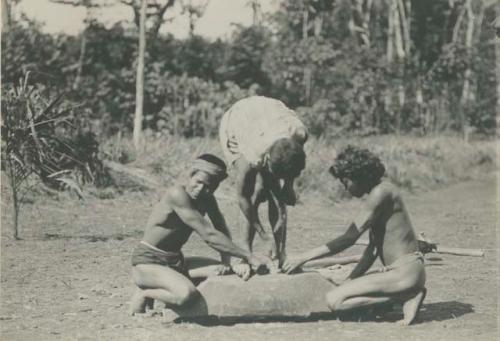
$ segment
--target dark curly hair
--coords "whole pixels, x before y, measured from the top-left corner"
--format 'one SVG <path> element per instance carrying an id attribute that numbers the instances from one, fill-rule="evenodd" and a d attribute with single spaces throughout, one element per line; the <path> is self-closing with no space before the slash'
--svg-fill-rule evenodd
<path id="1" fill-rule="evenodd" d="M 306 158 L 305 153 L 301 144 L 291 139 L 283 138 L 274 143 L 269 150 L 269 163 L 271 172 L 280 178 L 297 177 L 305 167 L 305 160 Z"/>
<path id="2" fill-rule="evenodd" d="M 385 168 L 380 159 L 371 152 L 369 150 L 356 147 L 352 145 L 347 145 L 338 155 L 335 160 L 333 165 L 329 168 L 329 172 L 335 177 L 339 179 L 345 178 L 372 186 L 378 183 L 385 172 Z"/>

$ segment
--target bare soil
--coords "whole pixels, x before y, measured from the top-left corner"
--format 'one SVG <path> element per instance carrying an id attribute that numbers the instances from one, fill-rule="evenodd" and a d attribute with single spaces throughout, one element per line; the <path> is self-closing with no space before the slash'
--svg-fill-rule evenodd
<path id="1" fill-rule="evenodd" d="M 407 194 L 406 201 L 416 228 L 444 246 L 486 249 L 485 258 L 444 255 L 427 255 L 428 294 L 416 324 L 405 328 L 393 322 L 403 316 L 397 311 L 385 319 L 356 319 L 349 321 L 330 319 L 298 321 L 242 322 L 202 324 L 188 322 L 169 324 L 163 322 L 160 309 L 146 316 L 132 317 L 127 315 L 128 300 L 133 290 L 130 278 L 130 253 L 139 239 L 156 194 L 137 192 L 106 200 L 90 199 L 84 203 L 73 200 L 43 200 L 38 198 L 34 204 L 25 204 L 22 220 L 21 241 L 13 241 L 8 238 L 10 231 L 8 207 L 3 206 L 1 252 L 1 297 L 0 320 L 1 340 L 242 340 L 374 340 L 498 340 L 498 288 L 499 278 L 496 227 L 498 212 L 495 178 L 489 178 L 417 195 Z M 321 244 L 342 232 L 348 219 L 356 213 L 359 203 L 354 200 L 333 204 L 315 197 L 305 197 L 301 203 L 290 211 L 288 254 Z M 238 215 L 238 208 L 227 193 L 221 196 L 221 205 L 236 239 L 243 220 Z M 194 236 L 185 247 L 185 254 L 218 257 L 216 253 Z M 362 247 L 355 247 L 344 254 L 360 253 Z"/>

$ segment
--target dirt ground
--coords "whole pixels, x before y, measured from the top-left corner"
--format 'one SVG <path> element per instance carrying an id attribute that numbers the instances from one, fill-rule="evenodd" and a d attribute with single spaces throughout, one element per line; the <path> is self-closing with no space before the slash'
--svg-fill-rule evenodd
<path id="1" fill-rule="evenodd" d="M 341 321 L 333 319 L 292 322 L 283 321 L 202 325 L 194 323 L 164 324 L 160 313 L 139 317 L 127 316 L 128 300 L 133 288 L 129 277 L 130 267 L 129 262 L 130 252 L 137 242 L 154 200 L 155 194 L 138 192 L 107 200 L 91 199 L 84 203 L 67 200 L 38 200 L 36 206 L 28 204 L 24 207 L 21 235 L 24 239 L 15 243 L 6 236 L 11 232 L 7 213 L 3 206 L 1 253 L 1 301 L 0 320 L 2 340 L 248 340 L 347 340 L 498 340 L 498 290 L 499 276 L 495 224 L 499 216 L 496 195 L 497 187 L 493 176 L 484 179 L 417 195 L 407 194 L 406 201 L 416 229 L 445 246 L 486 249 L 485 258 L 444 255 L 428 255 L 427 276 L 428 295 L 417 323 L 409 327 L 402 327 L 392 322 L 402 316 L 398 311 L 388 320 Z M 341 233 L 348 218 L 354 214 L 359 203 L 353 200 L 332 205 L 325 200 L 302 197 L 302 203 L 291 210 L 289 228 L 289 254 L 317 245 Z M 238 207 L 224 195 L 221 204 L 236 238 L 243 219 L 237 217 Z M 186 255 L 200 254 L 210 256 L 217 256 L 196 237 L 189 241 L 185 249 Z M 345 254 L 359 253 L 361 249 L 356 247 Z"/>

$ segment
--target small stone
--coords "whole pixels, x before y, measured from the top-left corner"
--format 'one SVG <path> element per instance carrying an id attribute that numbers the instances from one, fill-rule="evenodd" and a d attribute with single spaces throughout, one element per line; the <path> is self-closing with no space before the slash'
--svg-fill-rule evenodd
<path id="1" fill-rule="evenodd" d="M 90 298 L 86 295 L 81 293 L 78 293 L 78 299 L 80 300 L 84 300 Z"/>

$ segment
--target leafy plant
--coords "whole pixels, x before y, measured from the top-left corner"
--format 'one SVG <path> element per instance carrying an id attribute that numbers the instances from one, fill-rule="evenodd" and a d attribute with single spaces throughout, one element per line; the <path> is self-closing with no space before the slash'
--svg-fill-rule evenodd
<path id="1" fill-rule="evenodd" d="M 2 111 L 2 164 L 8 179 L 13 207 L 13 238 L 19 239 L 18 229 L 21 198 L 29 189 L 28 180 L 35 178 L 40 180 L 46 185 L 57 189 L 68 188 L 72 189 L 82 198 L 80 184 L 86 182 L 98 183 L 96 175 L 101 179 L 102 167 L 97 155 L 98 145 L 90 133 L 84 134 L 79 132 L 72 136 L 71 132 L 75 130 L 73 112 L 77 107 L 64 102 L 64 93 L 55 95 L 51 94 L 51 89 L 40 84 L 30 85 L 29 79 L 32 73 L 28 72 L 18 85 L 12 85 L 3 88 L 1 105 Z"/>

